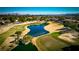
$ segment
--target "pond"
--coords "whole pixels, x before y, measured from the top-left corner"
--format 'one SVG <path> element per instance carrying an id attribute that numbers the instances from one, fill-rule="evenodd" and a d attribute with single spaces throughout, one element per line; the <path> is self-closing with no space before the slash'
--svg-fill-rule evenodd
<path id="1" fill-rule="evenodd" d="M 48 25 L 44 23 L 43 24 L 33 25 L 28 26 L 28 27 L 30 30 L 31 31 L 27 34 L 32 36 L 35 37 L 49 33 L 49 32 L 44 29 L 44 26 Z"/>

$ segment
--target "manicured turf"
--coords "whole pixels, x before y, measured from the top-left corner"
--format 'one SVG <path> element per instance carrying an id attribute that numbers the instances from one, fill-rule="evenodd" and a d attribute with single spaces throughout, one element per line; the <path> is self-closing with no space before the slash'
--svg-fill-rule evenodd
<path id="1" fill-rule="evenodd" d="M 54 32 L 50 35 L 56 38 L 62 33 L 59 32 Z"/>
<path id="2" fill-rule="evenodd" d="M 56 50 L 54 51 L 58 50 L 62 50 L 60 49 L 69 45 L 65 42 L 63 41 L 60 40 L 62 39 L 58 39 L 58 36 L 62 33 L 58 32 L 54 32 L 54 33 L 49 34 L 38 38 L 36 42 L 38 47 L 42 50 L 45 51 L 49 51 Z"/>
<path id="3" fill-rule="evenodd" d="M 12 35 L 17 31 L 23 31 L 25 26 L 27 25 L 18 25 L 14 27 L 8 30 L 8 31 L 1 34 L 0 35 L 0 44 L 2 44 L 5 40 L 5 39 L 11 35 Z M 5 28 L 5 30 L 6 30 L 6 29 Z"/>

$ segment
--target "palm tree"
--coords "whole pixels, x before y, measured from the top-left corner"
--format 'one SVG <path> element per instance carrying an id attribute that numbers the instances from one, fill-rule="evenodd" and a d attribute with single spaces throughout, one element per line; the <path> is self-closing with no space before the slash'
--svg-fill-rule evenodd
<path id="1" fill-rule="evenodd" d="M 23 38 L 24 42 L 26 43 L 31 42 L 31 41 L 33 37 L 29 35 L 25 35 Z"/>

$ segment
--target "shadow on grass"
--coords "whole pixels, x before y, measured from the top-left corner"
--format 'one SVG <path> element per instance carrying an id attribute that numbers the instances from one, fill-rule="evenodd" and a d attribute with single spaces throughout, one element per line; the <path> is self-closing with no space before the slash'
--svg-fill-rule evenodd
<path id="1" fill-rule="evenodd" d="M 37 51 L 37 48 L 31 43 L 30 43 L 26 45 L 24 44 L 20 41 L 18 46 L 13 49 L 12 51 Z"/>
<path id="2" fill-rule="evenodd" d="M 62 47 L 63 51 L 79 51 L 79 45 L 71 45 L 71 46 L 63 48 Z"/>

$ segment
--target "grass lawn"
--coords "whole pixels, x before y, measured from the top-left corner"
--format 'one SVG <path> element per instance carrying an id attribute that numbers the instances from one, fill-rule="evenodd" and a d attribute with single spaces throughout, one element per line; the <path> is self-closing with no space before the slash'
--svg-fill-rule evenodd
<path id="1" fill-rule="evenodd" d="M 69 45 L 65 42 L 63 41 L 60 40 L 62 39 L 58 39 L 58 36 L 62 33 L 58 32 L 54 32 L 54 33 L 49 34 L 38 38 L 36 42 L 37 46 L 42 50 L 45 51 L 49 51 L 56 50 L 54 51 L 58 50 L 62 50 L 60 49 Z"/>
<path id="2" fill-rule="evenodd" d="M 27 25 L 18 25 L 16 26 L 15 26 L 8 30 L 8 31 L 1 34 L 0 35 L 0 44 L 2 44 L 5 40 L 5 39 L 11 35 L 12 35 L 16 32 L 19 31 L 23 31 L 25 26 Z M 6 30 L 6 29 L 5 28 L 5 30 Z"/>
<path id="3" fill-rule="evenodd" d="M 50 35 L 54 37 L 54 38 L 58 38 L 58 36 L 62 33 L 60 32 L 54 32 Z"/>

